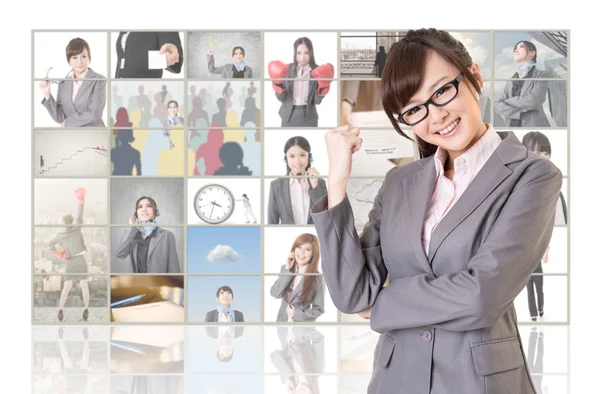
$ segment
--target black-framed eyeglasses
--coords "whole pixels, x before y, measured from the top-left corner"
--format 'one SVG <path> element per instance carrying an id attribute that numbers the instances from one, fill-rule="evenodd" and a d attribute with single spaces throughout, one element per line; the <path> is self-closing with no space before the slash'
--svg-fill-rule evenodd
<path id="1" fill-rule="evenodd" d="M 58 82 L 59 81 L 49 80 L 49 73 L 52 68 L 53 70 L 53 67 L 51 67 L 47 70 L 45 80 L 52 84 L 52 83 L 57 84 Z"/>
<path id="2" fill-rule="evenodd" d="M 403 112 L 398 117 L 398 121 L 408 126 L 413 126 L 424 120 L 429 115 L 429 104 L 439 107 L 441 107 L 451 102 L 458 95 L 458 86 L 463 78 L 463 73 L 460 73 L 455 79 L 447 83 L 435 91 L 429 99 L 420 105 L 414 106 Z"/>

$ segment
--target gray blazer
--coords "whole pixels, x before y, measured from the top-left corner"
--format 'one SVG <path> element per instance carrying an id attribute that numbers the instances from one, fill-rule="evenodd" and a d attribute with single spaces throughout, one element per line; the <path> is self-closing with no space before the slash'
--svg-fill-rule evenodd
<path id="1" fill-rule="evenodd" d="M 150 241 L 147 262 L 148 273 L 181 273 L 177 254 L 175 237 L 172 232 L 159 227 L 156 234 Z M 119 258 L 123 258 L 130 257 L 131 267 L 132 272 L 137 273 L 137 243 L 133 240 L 138 231 L 136 227 L 132 227 L 129 231 L 125 231 L 122 236 L 118 245 L 116 255 Z"/>
<path id="2" fill-rule="evenodd" d="M 282 102 L 282 104 L 278 113 L 284 122 L 290 120 L 293 108 L 293 90 L 294 80 L 287 79 L 283 81 L 284 87 L 281 93 L 275 93 L 278 100 Z M 318 115 L 316 105 L 320 104 L 324 97 L 317 94 L 318 82 L 311 77 L 309 83 L 309 87 L 308 100 L 306 114 L 306 121 L 311 122 L 314 120 L 318 120 Z M 296 67 L 295 63 L 288 64 L 289 69 L 284 78 L 296 78 Z"/>
<path id="3" fill-rule="evenodd" d="M 42 103 L 54 121 L 58 123 L 65 122 L 64 127 L 104 127 L 105 125 L 102 116 L 106 103 L 106 81 L 105 77 L 95 72 L 89 67 L 86 78 L 98 78 L 98 80 L 84 80 L 76 95 L 75 100 L 72 99 L 73 87 L 73 79 L 61 80 L 58 84 L 57 100 L 52 95 L 47 101 L 44 97 Z"/>
<path id="4" fill-rule="evenodd" d="M 495 100 L 495 111 L 505 119 L 505 126 L 510 127 L 511 119 L 522 120 L 522 127 L 550 127 L 550 124 L 545 114 L 542 106 L 545 100 L 548 89 L 548 81 L 532 80 L 536 78 L 552 78 L 552 74 L 543 70 L 538 70 L 536 66 L 533 70 L 532 78 L 526 78 L 520 93 L 519 97 L 512 97 L 512 91 L 513 81 L 507 81 L 500 97 Z"/>
<path id="5" fill-rule="evenodd" d="M 272 181 L 270 185 L 270 189 L 268 205 L 268 224 L 295 224 L 294 222 L 290 191 L 289 182 L 290 178 L 279 178 Z M 309 180 L 309 188 L 308 192 L 310 199 L 310 206 L 317 202 L 322 196 L 326 195 L 327 191 L 326 182 L 319 177 L 317 187 L 313 189 Z M 309 211 L 307 224 L 312 224 L 313 221 Z"/>
<path id="6" fill-rule="evenodd" d="M 277 316 L 277 322 L 287 322 L 288 318 L 286 308 L 288 304 L 293 305 L 295 309 L 293 319 L 294 322 L 315 322 L 318 317 L 324 313 L 324 294 L 325 290 L 322 276 L 316 276 L 316 282 L 317 289 L 311 301 L 305 304 L 300 301 L 300 296 L 302 293 L 303 282 L 304 278 L 301 280 L 288 297 L 288 303 L 283 299 L 283 295 L 290 284 L 295 277 L 287 268 L 285 264 L 283 264 L 280 271 L 281 274 L 272 286 L 270 290 L 271 296 L 278 299 L 282 299 L 280 307 Z"/>
<path id="7" fill-rule="evenodd" d="M 214 62 L 214 55 L 207 55 L 208 67 L 209 72 L 215 74 L 221 74 L 221 78 L 233 78 L 233 64 L 229 63 L 219 67 L 215 67 Z M 252 69 L 246 64 L 244 71 L 243 78 L 251 78 L 253 77 L 252 73 Z"/>
<path id="8" fill-rule="evenodd" d="M 82 252 L 87 250 L 85 242 L 81 231 L 83 223 L 83 219 L 82 218 L 84 209 L 84 205 L 78 205 L 78 212 L 76 220 L 76 224 L 72 226 L 71 231 L 58 233 L 49 243 L 49 247 L 50 251 L 54 252 L 56 244 L 60 244 L 62 248 L 66 251 L 68 257 L 72 257 L 77 255 Z"/>
<path id="9" fill-rule="evenodd" d="M 475 177 L 470 185 L 433 232 L 427 256 L 423 250 L 421 236 L 424 220 L 433 190 L 436 173 L 433 156 L 390 170 L 386 175 L 361 236 L 357 236 L 352 210 L 347 197 L 340 203 L 328 210 L 326 195 L 313 206 L 312 212 L 321 245 L 323 273 L 334 303 L 343 313 L 356 313 L 373 307 L 370 319 L 371 329 L 382 334 L 375 349 L 374 369 L 368 393 L 449 393 L 476 394 L 535 393 L 529 373 L 517 327 L 517 318 L 513 301 L 525 286 L 549 244 L 554 224 L 554 213 L 562 182 L 562 173 L 552 162 L 528 151 L 512 132 L 498 132 L 503 140 Z M 389 273 L 390 284 L 382 287 Z"/>
<path id="10" fill-rule="evenodd" d="M 205 322 L 218 322 L 218 311 L 219 310 L 215 309 L 208 312 L 207 313 L 205 317 Z M 235 310 L 234 309 L 235 322 L 244 322 L 244 317 L 242 312 Z"/>

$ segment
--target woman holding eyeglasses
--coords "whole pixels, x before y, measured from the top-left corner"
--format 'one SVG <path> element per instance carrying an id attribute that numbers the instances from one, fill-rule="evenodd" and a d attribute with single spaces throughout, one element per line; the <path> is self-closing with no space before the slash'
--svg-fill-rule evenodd
<path id="1" fill-rule="evenodd" d="M 507 81 L 500 97 L 495 100 L 495 111 L 504 118 L 506 127 L 551 127 L 543 108 L 548 89 L 548 80 L 535 80 L 541 78 L 552 78 L 552 73 L 536 68 L 537 56 L 537 47 L 529 41 L 519 41 L 513 49 L 513 56 L 517 66 L 511 81 Z"/>
<path id="2" fill-rule="evenodd" d="M 328 193 L 313 206 L 311 212 L 321 244 L 323 273 L 334 304 L 344 313 L 357 313 L 369 320 L 372 329 L 382 334 L 375 350 L 375 363 L 368 393 L 445 393 L 450 391 L 464 394 L 535 393 L 522 349 L 513 301 L 526 285 L 549 243 L 554 222 L 554 213 L 563 175 L 551 162 L 527 150 L 512 132 L 496 132 L 491 125 L 482 121 L 478 99 L 484 82 L 480 70 L 462 44 L 446 32 L 433 29 L 409 30 L 403 39 L 391 48 L 382 77 L 382 101 L 384 109 L 396 131 L 406 137 L 404 128 L 410 126 L 416 137 L 421 160 L 388 170 L 361 235 L 357 234 L 353 212 L 346 193 L 346 185 L 351 172 L 352 154 L 361 148 L 360 130 L 342 127 L 326 132 L 326 141 L 329 158 Z M 389 275 L 389 285 L 383 286 Z"/>
<path id="3" fill-rule="evenodd" d="M 66 58 L 72 70 L 65 79 L 58 82 L 58 90 L 56 99 L 51 95 L 50 80 L 41 81 L 39 85 L 40 90 L 44 97 L 42 103 L 54 121 L 64 127 L 105 127 L 102 116 L 106 103 L 106 81 L 105 77 L 95 72 L 88 66 L 91 60 L 91 53 L 88 43 L 80 38 L 75 38 L 69 42 L 66 48 Z"/>

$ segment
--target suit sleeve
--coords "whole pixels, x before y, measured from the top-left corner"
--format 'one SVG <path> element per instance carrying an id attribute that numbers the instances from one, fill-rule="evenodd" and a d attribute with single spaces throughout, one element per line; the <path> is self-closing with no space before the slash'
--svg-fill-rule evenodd
<path id="1" fill-rule="evenodd" d="M 509 91 L 511 84 L 510 82 L 506 82 L 502 93 L 500 97 L 496 99 L 494 107 L 495 111 L 505 119 L 520 119 L 521 111 L 520 109 L 510 105 L 505 102 L 510 96 L 510 91 Z"/>
<path id="2" fill-rule="evenodd" d="M 211 322 L 210 318 L 210 314 L 211 312 L 212 311 L 207 312 L 205 318 L 205 322 Z"/>
<path id="3" fill-rule="evenodd" d="M 168 252 L 167 273 L 180 273 L 181 271 L 177 254 L 176 245 L 176 241 L 173 233 L 169 231 L 167 240 L 168 242 Z"/>
<path id="4" fill-rule="evenodd" d="M 310 83 L 314 83 L 317 84 L 317 85 L 313 92 L 313 101 L 316 105 L 320 104 L 325 96 L 322 96 L 318 94 L 320 87 L 319 89 L 318 82 L 315 80 L 311 79 Z"/>
<path id="5" fill-rule="evenodd" d="M 179 61 L 176 63 L 167 67 L 167 70 L 173 73 L 177 74 L 181 72 L 182 66 L 184 59 L 184 55 L 182 46 L 178 32 L 158 32 L 159 48 L 165 44 L 170 43 L 176 46 L 179 53 Z"/>
<path id="6" fill-rule="evenodd" d="M 56 100 L 54 98 L 51 94 L 50 97 L 47 99 L 44 98 L 41 103 L 47 110 L 52 119 L 57 123 L 62 123 L 66 117 L 62 108 L 61 104 L 60 99 Z M 59 85 L 59 92 L 57 93 L 57 97 L 60 97 L 60 93 L 61 85 Z"/>
<path id="7" fill-rule="evenodd" d="M 223 68 L 226 66 L 215 67 L 214 62 L 214 55 L 207 54 L 208 69 L 210 73 L 217 74 L 222 74 Z"/>
<path id="8" fill-rule="evenodd" d="M 106 103 L 106 80 L 97 80 L 92 88 L 93 90 L 90 102 L 86 111 L 69 115 L 65 120 L 65 127 L 76 127 L 91 126 L 97 123 L 98 120 L 102 120 L 102 116 Z"/>
<path id="9" fill-rule="evenodd" d="M 269 199 L 268 204 L 268 224 L 280 224 L 280 216 L 278 210 L 276 191 L 275 185 L 275 181 L 272 181 L 270 185 Z"/>
<path id="10" fill-rule="evenodd" d="M 286 290 L 294 278 L 295 276 L 287 269 L 286 265 L 282 265 L 280 270 L 280 274 L 286 273 L 290 275 L 279 275 L 277 279 L 272 286 L 270 290 L 271 296 L 277 299 L 282 298 Z"/>
<path id="11" fill-rule="evenodd" d="M 333 302 L 340 311 L 348 314 L 357 313 L 367 309 L 375 304 L 376 299 L 387 277 L 387 270 L 384 263 L 380 243 L 380 229 L 384 191 L 386 182 L 384 182 L 375 198 L 374 205 L 368 216 L 368 220 L 360 237 L 358 236 L 354 223 L 354 218 L 351 206 L 347 196 L 337 205 L 327 209 L 328 195 L 323 196 L 312 208 L 311 213 L 321 245 L 323 274 Z"/>
<path id="12" fill-rule="evenodd" d="M 509 105 L 520 110 L 531 110 L 539 108 L 543 104 L 545 100 L 548 87 L 548 81 L 544 80 L 537 80 L 533 82 L 533 88 L 528 92 L 523 95 L 519 96 L 511 97 L 505 100 L 505 104 Z"/>
<path id="13" fill-rule="evenodd" d="M 83 205 L 78 205 L 78 211 L 76 221 L 76 227 L 81 227 L 83 224 L 83 217 L 84 205 L 82 204 Z"/>
<path id="14" fill-rule="evenodd" d="M 116 254 L 117 258 L 125 258 L 129 256 L 131 248 L 131 244 L 138 230 L 133 226 L 129 231 L 125 231 L 122 236 L 117 247 Z"/>
<path id="15" fill-rule="evenodd" d="M 317 286 L 317 289 L 313 298 L 311 304 L 304 307 L 296 306 L 294 309 L 294 321 L 303 321 L 315 319 L 322 315 L 324 312 L 324 291 L 325 293 L 324 284 L 321 276 L 317 277 L 315 282 Z"/>
<path id="16" fill-rule="evenodd" d="M 309 188 L 308 193 L 310 198 L 311 206 L 311 207 L 320 199 L 327 194 L 327 189 L 325 181 L 323 179 L 319 178 L 318 185 L 314 188 L 312 188 L 312 186 L 309 181 Z"/>
<path id="17" fill-rule="evenodd" d="M 554 213 L 562 181 L 562 173 L 548 160 L 540 159 L 535 161 L 524 171 L 478 251 L 470 260 L 465 270 L 437 277 L 427 274 L 395 279 L 381 291 L 372 310 L 370 319 L 371 327 L 374 331 L 381 333 L 393 330 L 425 326 L 430 326 L 452 331 L 467 331 L 491 326 L 504 314 L 524 287 L 541 259 L 550 241 L 554 222 Z"/>

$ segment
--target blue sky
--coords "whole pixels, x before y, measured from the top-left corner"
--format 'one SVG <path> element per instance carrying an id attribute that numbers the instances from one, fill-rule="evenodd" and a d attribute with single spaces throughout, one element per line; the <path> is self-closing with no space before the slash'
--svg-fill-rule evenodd
<path id="1" fill-rule="evenodd" d="M 255 226 L 239 227 L 222 227 L 212 226 L 208 227 L 188 227 L 188 273 L 260 273 L 261 268 L 260 257 L 261 240 L 260 235 L 260 228 Z"/>

